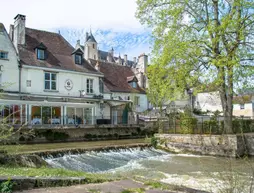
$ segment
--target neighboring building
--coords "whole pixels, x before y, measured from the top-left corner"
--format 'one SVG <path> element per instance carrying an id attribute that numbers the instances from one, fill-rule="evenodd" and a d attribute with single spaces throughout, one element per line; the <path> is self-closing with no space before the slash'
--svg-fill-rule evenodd
<path id="1" fill-rule="evenodd" d="M 252 94 L 247 94 L 249 95 L 236 96 L 234 97 L 233 102 L 233 115 L 239 117 L 239 116 L 243 117 L 250 118 L 254 119 L 254 95 Z"/>
<path id="2" fill-rule="evenodd" d="M 142 53 L 138 58 L 134 57 L 132 61 L 128 60 L 126 53 L 123 59 L 119 56 L 115 57 L 113 48 L 106 52 L 107 51 L 98 50 L 97 42 L 90 30 L 90 33 L 86 33 L 86 40 L 84 46 L 80 45 L 80 41 L 78 40 L 76 45 L 76 49 L 80 49 L 84 51 L 85 55 L 85 59 L 89 61 L 91 65 L 95 67 L 98 71 L 104 74 L 104 80 L 103 78 L 104 88 L 104 98 L 109 99 L 120 100 L 117 105 L 112 106 L 112 104 L 105 105 L 104 110 L 104 116 L 109 116 L 109 114 L 116 116 L 121 116 L 124 112 L 124 106 L 120 105 L 122 101 L 127 100 L 133 103 L 132 109 L 136 112 L 142 112 L 148 109 L 148 103 L 147 96 L 145 90 L 148 86 L 146 75 L 145 77 L 148 60 L 148 56 Z"/>
<path id="3" fill-rule="evenodd" d="M 222 112 L 222 106 L 220 96 L 218 91 L 215 91 L 211 92 L 205 92 L 197 93 L 197 94 L 193 99 L 194 103 L 193 101 L 194 108 L 198 109 L 204 112 L 208 112 L 206 111 L 213 112 L 218 111 Z"/>

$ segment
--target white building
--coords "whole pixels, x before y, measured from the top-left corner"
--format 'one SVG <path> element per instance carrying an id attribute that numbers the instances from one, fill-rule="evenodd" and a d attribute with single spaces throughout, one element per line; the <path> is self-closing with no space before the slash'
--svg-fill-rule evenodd
<path id="1" fill-rule="evenodd" d="M 80 125 L 95 124 L 98 119 L 107 119 L 106 123 L 127 123 L 128 111 L 126 115 L 126 104 L 131 103 L 131 85 L 137 83 L 138 79 L 134 72 L 137 70 L 126 66 L 120 66 L 126 69 L 128 76 L 134 76 L 131 80 L 124 78 L 126 83 L 122 85 L 129 88 L 121 88 L 120 80 L 116 79 L 116 82 L 109 83 L 111 74 L 98 69 L 94 64 L 97 60 L 99 56 L 98 52 L 91 52 L 90 50 L 96 50 L 98 46 L 89 35 L 90 39 L 85 43 L 88 50 L 78 46 L 74 49 L 60 34 L 28 28 L 26 26 L 26 16 L 18 14 L 15 18 L 14 25 L 10 26 L 9 37 L 2 23 L 0 26 L 0 64 L 1 70 L 0 77 L 1 82 L 10 82 L 9 87 L 2 87 L 4 91 L 0 101 L 3 106 L 1 113 L 1 117 L 14 124 L 58 124 L 65 125 L 76 124 Z M 139 91 L 138 95 L 135 99 L 138 106 L 142 106 L 141 110 L 145 110 L 147 101 L 144 89 L 143 90 L 137 84 L 135 90 Z M 111 84 L 118 85 L 120 90 L 116 93 L 114 89 L 107 87 Z M 93 57 L 89 61 L 86 59 Z"/>

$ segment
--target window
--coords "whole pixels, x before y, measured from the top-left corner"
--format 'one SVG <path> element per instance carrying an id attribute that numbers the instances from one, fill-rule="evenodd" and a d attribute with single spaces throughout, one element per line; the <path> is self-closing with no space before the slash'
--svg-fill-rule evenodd
<path id="1" fill-rule="evenodd" d="M 26 83 L 27 83 L 27 87 L 31 87 L 31 80 L 27 80 Z"/>
<path id="2" fill-rule="evenodd" d="M 95 44 L 93 44 L 93 49 L 95 49 Z"/>
<path id="3" fill-rule="evenodd" d="M 8 52 L 0 51 L 0 59 L 8 59 Z"/>
<path id="4" fill-rule="evenodd" d="M 88 94 L 92 94 L 93 92 L 93 79 L 87 79 L 87 86 L 86 84 L 87 92 Z"/>
<path id="5" fill-rule="evenodd" d="M 137 88 L 137 83 L 135 82 L 130 82 L 130 86 L 133 88 Z"/>
<path id="6" fill-rule="evenodd" d="M 244 104 L 240 104 L 240 109 L 245 109 L 245 105 Z"/>
<path id="7" fill-rule="evenodd" d="M 45 50 L 41 49 L 38 49 L 37 47 L 37 59 L 44 60 L 45 60 Z"/>
<path id="8" fill-rule="evenodd" d="M 75 64 L 81 64 L 82 60 L 82 56 L 79 54 L 75 54 Z"/>
<path id="9" fill-rule="evenodd" d="M 135 96 L 134 100 L 134 104 L 137 106 L 141 105 L 140 104 L 140 97 L 139 96 Z"/>
<path id="10" fill-rule="evenodd" d="M 104 92 L 104 87 L 103 80 L 101 78 L 99 81 L 99 92 L 102 93 Z"/>
<path id="11" fill-rule="evenodd" d="M 94 55 L 94 59 L 96 59 L 96 55 Z"/>
<path id="12" fill-rule="evenodd" d="M 45 90 L 56 90 L 56 73 L 46 72 L 45 73 Z"/>

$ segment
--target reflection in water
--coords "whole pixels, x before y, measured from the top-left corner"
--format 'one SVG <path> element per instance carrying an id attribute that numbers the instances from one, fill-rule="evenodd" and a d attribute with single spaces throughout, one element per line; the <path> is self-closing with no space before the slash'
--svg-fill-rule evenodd
<path id="1" fill-rule="evenodd" d="M 247 187 L 251 181 L 250 177 L 252 172 L 251 167 L 254 167 L 253 160 L 234 159 L 230 159 L 218 157 L 206 156 L 200 156 L 184 154 L 173 154 L 151 148 L 139 149 L 141 148 L 135 148 L 131 149 L 125 149 L 87 153 L 75 155 L 64 155 L 63 157 L 55 158 L 46 158 L 45 160 L 52 166 L 58 168 L 64 168 L 74 170 L 97 173 L 103 173 L 107 172 L 129 176 L 137 175 L 152 179 L 159 178 L 164 182 L 172 184 L 177 184 L 199 189 L 207 190 L 213 192 L 219 192 L 219 190 L 227 186 L 231 186 L 231 183 L 239 183 L 239 185 Z M 245 192 L 242 186 L 240 192 Z"/>

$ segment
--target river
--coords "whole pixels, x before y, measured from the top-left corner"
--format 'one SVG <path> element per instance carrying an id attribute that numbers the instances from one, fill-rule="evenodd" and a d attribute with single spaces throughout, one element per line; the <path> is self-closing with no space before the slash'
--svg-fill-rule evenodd
<path id="1" fill-rule="evenodd" d="M 155 179 L 166 183 L 185 186 L 211 192 L 225 192 L 225 189 L 235 186 L 235 189 L 240 189 L 235 192 L 250 192 L 250 187 L 253 180 L 254 163 L 254 159 L 233 159 L 218 157 L 193 155 L 187 154 L 174 154 L 152 148 L 132 148 L 128 149 L 124 149 L 96 152 L 91 151 L 87 153 L 74 155 L 65 155 L 61 157 L 49 157 L 44 159 L 51 165 L 56 168 L 61 168 L 96 173 L 108 173 L 116 175 L 130 176 L 141 176 L 148 179 Z"/>

